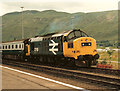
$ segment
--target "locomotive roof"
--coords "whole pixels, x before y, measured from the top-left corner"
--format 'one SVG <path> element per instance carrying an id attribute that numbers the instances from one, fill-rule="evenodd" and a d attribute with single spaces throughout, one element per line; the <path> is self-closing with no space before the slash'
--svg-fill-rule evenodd
<path id="1" fill-rule="evenodd" d="M 58 37 L 63 35 L 68 32 L 70 31 L 64 31 L 62 32 L 50 33 L 45 35 L 39 36 L 33 37 L 35 38 L 30 38 L 30 41 L 33 42 L 41 41 L 45 38 Z"/>
<path id="2" fill-rule="evenodd" d="M 66 31 L 59 32 L 51 33 L 40 36 L 36 36 L 38 37 L 42 37 L 46 38 L 53 37 L 58 37 L 63 35 L 66 36 L 71 32 L 74 31 L 80 31 L 86 34 L 87 36 L 87 34 L 79 29 L 75 29 Z"/>
<path id="3" fill-rule="evenodd" d="M 72 31 L 70 30 L 68 31 L 64 31 L 60 32 L 51 33 L 40 36 L 35 36 L 38 37 L 58 37 L 64 35 L 64 34 L 69 32 L 70 31 Z"/>

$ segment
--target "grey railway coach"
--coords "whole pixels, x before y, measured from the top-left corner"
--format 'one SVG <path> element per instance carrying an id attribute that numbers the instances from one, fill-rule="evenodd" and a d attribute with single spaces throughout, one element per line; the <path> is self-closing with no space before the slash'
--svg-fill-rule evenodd
<path id="1" fill-rule="evenodd" d="M 19 58 L 20 59 L 23 57 L 24 53 L 24 41 L 22 40 L 17 41 L 5 42 L 1 44 L 0 45 L 0 51 L 2 51 L 3 56 L 2 57 L 4 58 L 15 59 Z"/>

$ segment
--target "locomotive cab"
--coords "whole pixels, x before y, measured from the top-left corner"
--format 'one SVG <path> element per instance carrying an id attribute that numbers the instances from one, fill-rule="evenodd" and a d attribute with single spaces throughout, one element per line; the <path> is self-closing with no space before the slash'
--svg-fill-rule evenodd
<path id="1" fill-rule="evenodd" d="M 76 59 L 75 60 L 76 65 L 80 65 L 81 67 L 81 65 L 90 66 L 96 63 L 96 59 L 100 58 L 99 57 L 98 53 L 97 55 L 96 44 L 96 40 L 90 37 L 85 33 L 82 31 L 78 30 L 74 30 L 68 33 L 69 34 L 64 35 L 63 46 L 63 53 L 65 57 Z"/>

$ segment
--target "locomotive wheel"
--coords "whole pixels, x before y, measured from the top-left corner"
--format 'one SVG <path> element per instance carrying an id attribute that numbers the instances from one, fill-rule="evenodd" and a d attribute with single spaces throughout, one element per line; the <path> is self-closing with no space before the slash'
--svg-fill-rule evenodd
<path id="1" fill-rule="evenodd" d="M 48 63 L 52 62 L 51 61 L 51 57 L 48 57 L 46 58 Z"/>
<path id="2" fill-rule="evenodd" d="M 60 65 L 62 62 L 63 61 L 55 57 L 53 58 L 54 62 L 54 65 Z"/>
<path id="3" fill-rule="evenodd" d="M 51 65 L 53 65 L 54 61 L 52 57 L 47 57 L 47 63 Z"/>
<path id="4" fill-rule="evenodd" d="M 41 55 L 39 59 L 40 63 L 43 62 L 43 57 Z"/>
<path id="5" fill-rule="evenodd" d="M 91 67 L 91 60 L 86 60 L 86 67 L 89 67 L 87 68 Z"/>
<path id="6" fill-rule="evenodd" d="M 68 61 L 67 59 L 67 64 L 65 64 L 69 67 L 75 67 L 76 66 L 75 61 L 74 59 L 69 59 Z"/>
<path id="7" fill-rule="evenodd" d="M 75 65 L 77 66 L 84 67 L 88 67 L 88 69 L 91 65 L 91 60 L 86 60 L 82 61 L 78 60 L 75 60 Z"/>
<path id="8" fill-rule="evenodd" d="M 54 57 L 51 57 L 51 59 L 52 65 L 56 65 L 56 61 Z"/>
<path id="9" fill-rule="evenodd" d="M 46 64 L 48 63 L 47 58 L 46 56 L 43 56 L 43 63 Z"/>

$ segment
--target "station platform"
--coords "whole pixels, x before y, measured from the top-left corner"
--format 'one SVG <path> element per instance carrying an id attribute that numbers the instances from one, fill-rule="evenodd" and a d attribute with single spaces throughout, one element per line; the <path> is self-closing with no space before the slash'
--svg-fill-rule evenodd
<path id="1" fill-rule="evenodd" d="M 78 91 L 78 89 L 74 89 L 68 86 L 66 86 L 59 84 L 49 81 L 42 79 L 32 76 L 28 75 L 15 71 L 7 69 L 2 67 L 2 70 L 0 69 L 2 72 L 2 87 L 3 91 L 5 89 L 19 89 L 19 91 L 24 91 L 25 89 L 29 91 L 32 90 L 32 91 L 36 90 L 41 91 L 45 91 L 43 90 L 48 91 L 48 90 L 51 91 L 60 91 L 60 90 L 64 91 L 68 90 L 71 91 L 69 90 L 74 91 Z M 82 89 L 81 91 L 83 91 Z"/>

